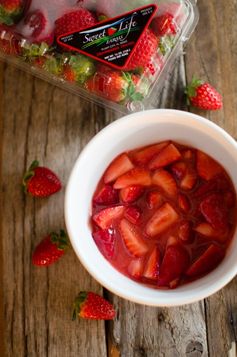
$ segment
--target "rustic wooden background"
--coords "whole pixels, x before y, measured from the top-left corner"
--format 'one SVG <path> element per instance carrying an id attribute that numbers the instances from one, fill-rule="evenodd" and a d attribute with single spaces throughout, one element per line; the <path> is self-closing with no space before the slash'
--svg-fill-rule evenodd
<path id="1" fill-rule="evenodd" d="M 83 146 L 103 127 L 116 119 L 119 115 L 78 98 L 6 64 L 0 62 L 0 73 L 1 191 L 1 230 L 0 251 L 1 255 L 0 274 L 1 279 L 0 308 L 0 356 L 19 357 L 23 356 L 56 357 L 92 357 L 96 356 L 151 357 L 226 357 L 237 337 L 237 278 L 217 294 L 201 302 L 178 308 L 154 308 L 142 306 L 126 301 L 104 290 L 104 295 L 114 303 L 118 311 L 117 318 L 112 322 L 81 321 L 71 322 L 71 309 L 74 298 L 80 289 L 89 289 L 102 294 L 104 289 L 91 278 L 81 265 L 73 251 L 69 252 L 59 263 L 47 269 L 34 268 L 31 264 L 31 254 L 37 243 L 50 231 L 64 227 L 63 206 L 64 190 L 46 200 L 35 200 L 23 194 L 20 187 L 22 174 L 35 157 L 56 171 L 65 184 L 75 160 Z M 237 0 L 199 0 L 200 20 L 198 27 L 176 66 L 160 98 L 159 107 L 189 110 L 186 106 L 182 90 L 194 73 L 208 80 L 224 95 L 224 110 L 211 113 L 195 111 L 218 124 L 237 139 Z"/>

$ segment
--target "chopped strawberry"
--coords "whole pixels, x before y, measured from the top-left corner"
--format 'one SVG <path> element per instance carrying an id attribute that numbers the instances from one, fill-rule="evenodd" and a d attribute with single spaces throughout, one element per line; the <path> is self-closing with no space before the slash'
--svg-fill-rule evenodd
<path id="1" fill-rule="evenodd" d="M 195 170 L 189 167 L 188 167 L 185 175 L 182 179 L 180 183 L 180 187 L 185 190 L 189 190 L 193 189 L 197 181 L 197 174 Z"/>
<path id="2" fill-rule="evenodd" d="M 236 196 L 234 192 L 232 191 L 228 191 L 226 192 L 225 192 L 224 196 L 224 200 L 227 207 L 231 208 L 232 206 L 233 208 L 236 202 Z"/>
<path id="3" fill-rule="evenodd" d="M 152 177 L 152 183 L 162 189 L 168 196 L 172 197 L 176 197 L 178 193 L 178 190 L 176 182 L 173 177 L 168 171 L 161 169 L 156 171 L 155 171 Z"/>
<path id="4" fill-rule="evenodd" d="M 140 278 L 142 276 L 143 268 L 143 264 L 144 264 L 142 259 L 140 258 L 138 259 L 132 260 L 128 266 L 128 272 L 132 277 L 136 278 Z"/>
<path id="5" fill-rule="evenodd" d="M 160 252 L 157 246 L 151 253 L 148 259 L 144 269 L 143 276 L 148 279 L 155 280 L 158 278 L 160 262 Z"/>
<path id="6" fill-rule="evenodd" d="M 181 158 L 181 155 L 179 151 L 175 146 L 175 145 L 171 143 L 159 152 L 151 161 L 149 165 L 149 169 L 153 170 L 167 166 Z"/>
<path id="7" fill-rule="evenodd" d="M 102 210 L 95 214 L 92 218 L 95 223 L 101 228 L 104 229 L 108 229 L 114 222 L 116 220 L 122 217 L 124 213 L 125 209 L 125 207 L 121 205 L 117 206 L 114 206 L 106 208 Z"/>
<path id="8" fill-rule="evenodd" d="M 166 202 L 159 208 L 157 210 L 152 217 L 151 217 L 146 226 L 146 232 L 149 236 L 153 237 L 161 233 L 162 233 L 169 228 L 177 221 L 179 217 L 175 210 L 174 209 L 170 204 Z"/>
<path id="9" fill-rule="evenodd" d="M 192 238 L 191 235 L 191 223 L 189 221 L 185 221 L 181 223 L 179 227 L 178 233 L 179 239 L 180 239 L 185 242 L 190 242 L 191 238 Z"/>
<path id="10" fill-rule="evenodd" d="M 100 250 L 103 255 L 108 259 L 110 259 L 112 258 L 114 254 L 115 238 L 114 230 L 110 229 L 104 229 L 106 230 L 101 229 L 103 230 L 99 230 L 92 233 L 93 238 L 94 238 L 96 244 Z"/>
<path id="11" fill-rule="evenodd" d="M 175 177 L 176 178 L 179 180 L 183 179 L 186 173 L 187 167 L 186 163 L 182 161 L 179 161 L 175 163 L 171 166 L 171 170 Z"/>
<path id="12" fill-rule="evenodd" d="M 139 185 L 133 185 L 124 188 L 120 190 L 120 196 L 121 200 L 125 203 L 131 203 L 137 200 L 142 195 L 144 191 L 144 187 Z"/>
<path id="13" fill-rule="evenodd" d="M 105 172 L 104 177 L 104 182 L 107 183 L 111 182 L 117 179 L 117 178 L 133 168 L 134 167 L 131 161 L 127 155 L 128 154 L 121 154 L 113 160 L 113 161 L 109 166 Z"/>
<path id="14" fill-rule="evenodd" d="M 134 224 L 138 224 L 140 220 L 141 214 L 141 209 L 140 211 L 139 207 L 133 206 L 129 206 L 131 207 L 127 207 L 124 214 L 124 217 L 132 223 Z"/>
<path id="15" fill-rule="evenodd" d="M 197 260 L 193 262 L 186 272 L 186 275 L 191 277 L 203 275 L 212 270 L 218 265 L 223 258 L 224 256 L 224 251 L 219 247 L 213 244 L 206 249 L 206 250 Z"/>
<path id="16" fill-rule="evenodd" d="M 105 185 L 96 193 L 93 199 L 93 202 L 100 205 L 114 204 L 118 203 L 119 198 L 118 195 L 118 191 L 113 188 L 113 187 L 109 185 Z"/>
<path id="17" fill-rule="evenodd" d="M 147 170 L 140 168 L 135 168 L 118 177 L 114 184 L 114 188 L 116 189 L 120 189 L 133 185 L 138 185 L 147 186 L 151 185 L 151 181 L 150 172 Z"/>
<path id="18" fill-rule="evenodd" d="M 167 12 L 159 16 L 154 18 L 151 24 L 151 26 L 154 32 L 157 36 L 171 35 L 175 35 L 177 32 L 178 28 L 176 24 L 175 19 L 173 15 Z"/>
<path id="19" fill-rule="evenodd" d="M 161 265 L 160 272 L 158 279 L 158 286 L 168 286 L 173 287 L 173 284 L 174 280 L 178 279 L 179 280 L 184 272 L 185 272 L 189 264 L 189 256 L 187 252 L 183 246 L 179 244 L 173 244 L 175 245 L 170 245 L 166 248 L 164 257 Z"/>
<path id="20" fill-rule="evenodd" d="M 221 242 L 225 241 L 227 237 L 228 229 L 223 231 L 224 230 L 214 229 L 209 223 L 205 222 L 200 222 L 194 229 L 195 231 L 209 238 L 212 238 Z"/>
<path id="21" fill-rule="evenodd" d="M 200 210 L 202 214 L 208 223 L 210 223 L 214 229 L 216 229 L 225 230 L 228 224 L 228 212 L 226 207 L 224 204 L 222 195 L 215 193 L 213 193 L 209 195 L 200 203 Z"/>
<path id="22" fill-rule="evenodd" d="M 179 194 L 178 197 L 178 203 L 179 207 L 184 213 L 188 213 L 189 212 L 191 207 L 190 208 L 190 203 L 187 197 L 183 194 Z"/>
<path id="23" fill-rule="evenodd" d="M 148 248 L 143 239 L 141 231 L 135 226 L 125 219 L 122 219 L 119 225 L 119 231 L 127 249 L 133 256 L 140 257 L 146 254 L 148 250 Z"/>
<path id="24" fill-rule="evenodd" d="M 156 207 L 160 207 L 164 201 L 164 199 L 162 195 L 159 191 L 155 190 L 147 193 L 146 200 L 149 208 L 152 209 Z"/>
<path id="25" fill-rule="evenodd" d="M 208 181 L 215 177 L 216 175 L 220 174 L 223 170 L 221 166 L 213 159 L 212 158 L 201 151 L 197 150 L 197 171 L 199 176 L 204 179 Z"/>
<path id="26" fill-rule="evenodd" d="M 188 149 L 183 152 L 182 153 L 183 158 L 187 160 L 191 160 L 193 158 L 194 154 L 194 152 L 192 150 Z"/>
<path id="27" fill-rule="evenodd" d="M 135 163 L 139 165 L 146 165 L 154 156 L 155 155 L 159 153 L 164 147 L 168 145 L 168 142 L 163 142 L 153 145 L 147 147 L 134 152 L 132 158 Z"/>

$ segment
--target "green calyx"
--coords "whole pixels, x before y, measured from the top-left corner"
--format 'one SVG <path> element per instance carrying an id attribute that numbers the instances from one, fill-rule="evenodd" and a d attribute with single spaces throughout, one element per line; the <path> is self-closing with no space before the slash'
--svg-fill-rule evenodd
<path id="1" fill-rule="evenodd" d="M 35 168 L 39 166 L 39 162 L 36 160 L 34 160 L 31 164 L 29 168 L 26 172 L 23 177 L 23 184 L 22 182 L 23 190 L 26 194 L 27 192 L 27 184 L 30 179 L 35 175 L 35 171 L 34 173 Z"/>
<path id="2" fill-rule="evenodd" d="M 160 38 L 159 44 L 158 48 L 159 46 L 160 51 L 162 54 L 164 56 L 171 51 L 175 44 L 175 40 L 174 36 L 169 35 L 165 35 Z"/>
<path id="3" fill-rule="evenodd" d="M 96 69 L 95 68 L 94 62 L 87 57 L 82 55 L 71 55 L 67 64 L 69 65 L 75 74 L 76 82 L 83 84 L 88 78 L 94 74 Z"/>
<path id="4" fill-rule="evenodd" d="M 39 44 L 26 44 L 23 49 L 23 57 L 25 57 L 25 59 L 29 59 L 29 60 L 33 58 L 34 60 L 36 57 L 40 57 L 43 56 L 53 50 L 50 48 L 48 44 L 44 42 L 43 42 Z"/>
<path id="5" fill-rule="evenodd" d="M 64 250 L 68 248 L 70 244 L 69 245 L 69 240 L 67 235 L 64 230 L 60 230 L 60 234 L 58 234 L 54 232 L 50 233 L 51 241 L 52 243 L 56 244 L 58 249 L 60 250 Z"/>
<path id="6" fill-rule="evenodd" d="M 81 310 L 81 306 L 86 300 L 87 296 L 87 292 L 83 291 L 81 291 L 76 298 L 74 302 L 73 308 L 73 312 L 72 319 L 73 321 L 76 320 L 77 317 Z"/>
<path id="7" fill-rule="evenodd" d="M 5 25 L 10 26 L 17 22 L 17 21 L 21 15 L 23 10 L 23 7 L 21 7 L 10 12 L 6 10 L 5 9 L 3 6 L 0 6 L 0 23 Z"/>
<path id="8" fill-rule="evenodd" d="M 196 90 L 199 86 L 203 84 L 203 81 L 199 79 L 194 76 L 193 77 L 191 82 L 185 89 L 185 93 L 187 97 L 187 104 L 190 104 L 190 100 L 188 99 L 195 97 L 196 95 Z"/>
<path id="9" fill-rule="evenodd" d="M 126 82 L 128 84 L 126 88 L 124 90 L 124 99 L 127 99 L 133 101 L 139 101 L 143 99 L 145 97 L 141 93 L 137 91 L 136 85 L 133 80 L 133 76 L 131 73 L 127 72 L 122 72 L 122 77 Z"/>

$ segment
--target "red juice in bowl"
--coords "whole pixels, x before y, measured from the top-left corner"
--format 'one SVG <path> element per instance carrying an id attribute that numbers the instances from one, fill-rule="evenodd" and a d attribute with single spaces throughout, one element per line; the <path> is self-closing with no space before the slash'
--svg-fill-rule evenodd
<path id="1" fill-rule="evenodd" d="M 93 197 L 92 208 L 92 235 L 99 249 L 106 259 L 118 270 L 135 281 L 149 285 L 155 288 L 173 288 L 197 279 L 205 275 L 215 268 L 223 259 L 234 233 L 236 222 L 236 192 L 229 176 L 222 166 L 202 151 L 170 141 L 166 141 L 122 153 L 116 157 L 106 170 L 99 182 Z"/>

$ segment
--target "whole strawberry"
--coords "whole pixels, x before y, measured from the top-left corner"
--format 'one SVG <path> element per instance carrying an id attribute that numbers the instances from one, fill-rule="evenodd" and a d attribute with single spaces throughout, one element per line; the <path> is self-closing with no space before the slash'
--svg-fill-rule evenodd
<path id="1" fill-rule="evenodd" d="M 22 15 L 24 7 L 24 2 L 26 1 L 20 0 L 0 0 L 0 23 L 8 25 L 8 26 L 14 24 L 19 18 Z"/>
<path id="2" fill-rule="evenodd" d="M 84 28 L 92 26 L 97 22 L 96 18 L 93 13 L 92 13 L 88 10 L 84 8 L 79 8 L 77 9 L 69 12 L 65 14 L 61 17 L 55 21 L 55 35 L 57 36 L 65 34 L 70 32 L 77 31 L 78 31 Z"/>
<path id="3" fill-rule="evenodd" d="M 99 295 L 92 292 L 89 292 L 81 291 L 77 297 L 76 298 L 74 304 L 73 316 L 73 320 L 75 320 L 77 316 L 80 317 L 87 319 L 104 320 L 112 320 L 115 316 L 115 311 L 113 307 L 109 302 Z"/>
<path id="4" fill-rule="evenodd" d="M 152 20 L 151 26 L 154 32 L 157 36 L 172 35 L 170 34 L 175 35 L 177 32 L 177 26 L 175 22 L 174 17 L 172 14 L 168 13 L 165 13 L 160 16 L 156 17 Z"/>
<path id="5" fill-rule="evenodd" d="M 221 109 L 223 104 L 222 101 L 222 96 L 218 93 L 214 87 L 213 87 L 208 83 L 198 79 L 194 78 L 193 78 L 192 82 L 187 87 L 185 91 L 186 94 L 188 99 L 189 103 L 195 107 L 206 110 L 216 110 Z"/>
<path id="6" fill-rule="evenodd" d="M 86 80 L 88 78 L 95 73 L 95 66 L 92 60 L 82 55 L 72 55 L 67 63 L 64 65 L 63 74 L 64 79 L 70 82 L 77 82 L 83 84 Z"/>
<path id="7" fill-rule="evenodd" d="M 51 233 L 42 240 L 36 248 L 32 256 L 32 261 L 33 265 L 40 266 L 48 266 L 52 264 L 58 260 L 59 258 L 65 254 L 65 250 L 68 248 L 69 244 L 68 238 L 66 234 L 63 230 L 61 230 L 59 236 L 58 234 L 53 232 Z"/>
<path id="8" fill-rule="evenodd" d="M 47 168 L 39 166 L 38 161 L 33 161 L 27 172 L 25 174 L 23 178 L 23 187 L 25 192 L 30 194 L 35 197 L 47 197 L 57 192 L 62 188 L 61 183 L 59 179 L 54 172 Z"/>

